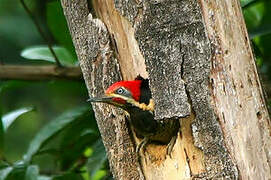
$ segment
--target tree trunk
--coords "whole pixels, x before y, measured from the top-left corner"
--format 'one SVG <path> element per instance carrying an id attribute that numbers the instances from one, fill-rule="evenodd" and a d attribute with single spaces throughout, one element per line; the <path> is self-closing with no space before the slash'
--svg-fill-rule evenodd
<path id="1" fill-rule="evenodd" d="M 112 83 L 121 79 L 132 80 L 139 74 L 145 78 L 149 78 L 152 95 L 155 102 L 155 119 L 161 121 L 179 121 L 181 126 L 171 157 L 166 154 L 166 145 L 149 144 L 144 155 L 138 158 L 135 152 L 135 147 L 138 142 L 137 138 L 133 136 L 129 126 L 126 122 L 124 112 L 109 105 L 97 105 L 93 106 L 114 177 L 116 179 L 186 179 L 190 178 L 201 179 L 270 179 L 271 155 L 270 122 L 248 37 L 238 0 L 219 1 L 211 0 L 181 0 L 151 0 L 147 1 L 133 0 L 94 0 L 88 4 L 86 0 L 62 0 L 62 4 L 90 96 L 97 96 L 103 94 L 105 89 Z"/>

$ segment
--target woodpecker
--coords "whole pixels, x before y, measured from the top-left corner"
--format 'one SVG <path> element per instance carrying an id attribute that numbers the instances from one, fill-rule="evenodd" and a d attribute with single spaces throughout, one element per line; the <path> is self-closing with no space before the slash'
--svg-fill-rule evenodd
<path id="1" fill-rule="evenodd" d="M 120 108 L 124 110 L 128 113 L 130 117 L 128 119 L 137 137 L 142 140 L 140 142 L 136 147 L 136 151 L 138 155 L 142 148 L 145 152 L 145 147 L 149 142 L 153 142 L 158 143 L 167 144 L 167 154 L 170 155 L 176 140 L 178 129 L 179 131 L 179 125 L 178 121 L 173 120 L 163 121 L 159 121 L 154 119 L 154 102 L 151 96 L 148 79 L 145 79 L 140 76 L 138 76 L 135 80 L 131 81 L 120 81 L 113 84 L 106 90 L 104 97 L 92 97 L 87 101 L 98 103 L 105 103 L 113 105 Z"/>

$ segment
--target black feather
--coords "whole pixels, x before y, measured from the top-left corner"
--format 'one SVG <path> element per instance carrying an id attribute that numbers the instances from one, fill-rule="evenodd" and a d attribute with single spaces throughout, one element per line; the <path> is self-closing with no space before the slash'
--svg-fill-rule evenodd
<path id="1" fill-rule="evenodd" d="M 140 93 L 141 92 L 139 101 L 140 103 L 144 103 L 148 105 L 151 98 L 151 92 L 149 86 L 149 80 L 147 79 L 145 79 L 139 75 L 138 75 L 135 80 L 139 80 L 143 81 L 141 83 Z"/>

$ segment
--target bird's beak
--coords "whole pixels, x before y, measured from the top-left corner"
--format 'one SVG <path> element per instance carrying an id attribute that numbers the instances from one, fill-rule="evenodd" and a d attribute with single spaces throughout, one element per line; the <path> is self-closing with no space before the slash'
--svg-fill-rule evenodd
<path id="1" fill-rule="evenodd" d="M 112 102 L 112 97 L 91 97 L 86 101 L 91 102 L 97 102 L 108 103 Z"/>
<path id="2" fill-rule="evenodd" d="M 105 94 L 105 96 L 99 97 L 91 97 L 86 101 L 90 102 L 99 103 L 104 103 L 113 105 L 119 107 L 123 107 L 123 104 L 113 100 L 115 98 L 119 98 L 123 99 L 123 97 L 117 94 L 111 93 L 107 93 L 109 94 Z"/>

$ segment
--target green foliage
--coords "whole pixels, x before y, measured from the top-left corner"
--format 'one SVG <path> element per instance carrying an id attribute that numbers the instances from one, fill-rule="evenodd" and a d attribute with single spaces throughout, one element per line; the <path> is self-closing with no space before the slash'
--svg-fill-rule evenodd
<path id="1" fill-rule="evenodd" d="M 107 160 L 103 145 L 101 140 L 98 140 L 93 147 L 93 154 L 95 154 L 95 157 L 91 158 L 89 158 L 87 164 L 86 164 L 88 171 L 90 175 L 90 177 L 94 178 L 94 177 L 100 169 L 102 169 L 103 166 L 106 160 Z M 102 173 L 101 171 L 100 173 Z"/>
<path id="2" fill-rule="evenodd" d="M 5 168 L 1 168 L 0 173 L 0 180 L 5 180 L 10 173 L 13 169 L 12 167 L 3 167 Z"/>
<path id="3" fill-rule="evenodd" d="M 87 90 L 83 82 L 63 81 L 31 82 L 17 81 L 0 81 L 0 108 L 3 112 L 0 116 L 0 180 L 15 180 L 19 179 L 30 180 L 96 180 L 102 179 L 109 174 L 108 166 L 105 166 L 106 160 L 106 155 L 91 107 L 86 101 L 87 97 Z M 10 49 L 8 54 L 0 53 L 6 55 L 5 59 L 14 59 L 16 60 L 3 63 L 19 63 L 41 65 L 56 62 L 48 48 L 41 39 L 34 25 L 18 1 L 12 0 L 0 0 L 0 14 L 7 16 L 0 19 L 6 26 L 0 26 L 0 34 L 4 34 L 7 38 L 1 41 L 5 44 L 11 44 Z M 61 64 L 65 66 L 79 66 L 67 25 L 61 8 L 60 1 L 26 0 L 26 2 L 33 14 L 38 20 L 43 31 L 50 40 L 55 44 L 53 48 Z M 18 35 L 17 24 L 25 24 L 20 22 L 26 22 L 27 26 L 21 25 L 20 35 Z M 20 53 L 14 50 L 15 43 L 19 43 Z M 10 1 L 14 1 L 12 7 L 6 6 Z M 35 107 L 35 112 L 33 109 L 27 107 Z M 22 58 L 17 58 L 20 54 Z M 16 58 L 12 57 L 16 54 Z"/>
<path id="4" fill-rule="evenodd" d="M 66 111 L 55 119 L 51 121 L 40 130 L 32 140 L 27 151 L 23 157 L 23 160 L 13 164 L 4 164 L 0 169 L 0 177 L 7 180 L 19 178 L 27 180 L 46 179 L 50 178 L 55 180 L 68 179 L 83 179 L 81 168 L 87 165 L 92 178 L 96 171 L 103 168 L 103 165 L 106 159 L 104 148 L 100 139 L 97 127 L 93 120 L 93 114 L 87 106 L 83 106 Z M 50 176 L 45 177 L 43 176 L 39 177 L 42 170 L 39 162 L 34 160 L 45 154 L 49 154 L 49 156 L 59 163 L 53 169 Z M 93 153 L 90 155 L 85 155 L 85 150 L 90 149 Z M 87 162 L 95 162 L 95 164 L 85 163 Z M 17 113 L 16 117 L 18 117 L 18 111 L 13 111 Z M 53 164 L 49 167 L 55 166 Z M 23 113 L 21 109 L 21 114 Z"/>
<path id="5" fill-rule="evenodd" d="M 46 10 L 46 15 L 48 26 L 51 32 L 54 36 L 58 43 L 66 48 L 71 53 L 74 58 L 76 58 L 76 56 L 74 48 L 72 41 L 67 25 L 65 18 L 62 12 L 62 9 L 60 1 L 53 1 L 46 4 L 47 12 Z"/>
<path id="6" fill-rule="evenodd" d="M 271 72 L 271 48 L 270 44 L 271 40 L 271 18 L 270 14 L 271 8 L 271 1 L 265 0 L 247 0 L 242 3 L 244 5 L 243 8 L 243 12 L 246 23 L 248 29 L 249 35 L 252 41 L 252 43 L 257 60 L 257 64 L 260 68 L 260 71 L 263 75 L 265 83 L 269 84 Z"/>
<path id="7" fill-rule="evenodd" d="M 31 165 L 27 167 L 25 175 L 25 180 L 38 180 L 39 170 L 38 166 L 36 165 Z"/>
<path id="8" fill-rule="evenodd" d="M 62 81 L 30 82 L 14 81 L 0 81 L 0 180 L 15 180 L 19 179 L 30 180 L 92 180 L 109 179 L 110 175 L 106 155 L 91 107 L 86 101 L 87 97 L 87 91 L 84 82 Z M 56 62 L 44 40 L 39 35 L 34 24 L 24 10 L 19 2 L 15 0 L 0 0 L 0 19 L 1 23 L 0 30 L 0 59 L 6 64 L 31 64 L 40 65 Z M 77 66 L 78 63 L 72 42 L 62 10 L 60 1 L 26 0 L 26 3 L 37 19 L 45 35 L 54 44 L 53 48 L 62 65 L 67 66 Z M 249 33 L 261 72 L 267 75 L 271 74 L 271 48 L 270 44 L 271 38 L 271 0 L 241 0 L 243 12 Z M 27 107 L 36 107 L 34 112 L 33 108 Z"/>
<path id="9" fill-rule="evenodd" d="M 4 131 L 8 131 L 7 130 L 12 123 L 19 117 L 24 114 L 33 110 L 33 108 L 27 107 L 25 108 L 21 108 L 8 113 L 2 116 L 2 120 L 3 126 L 2 124 Z"/>
<path id="10" fill-rule="evenodd" d="M 31 161 L 33 156 L 38 153 L 38 152 L 42 147 L 44 145 L 52 138 L 63 129 L 68 125 L 79 118 L 87 109 L 86 107 L 82 107 L 69 111 L 66 112 L 54 120 L 49 123 L 41 129 L 32 141 L 29 147 L 27 152 L 24 157 L 24 160 L 27 165 L 30 161 Z"/>
<path id="11" fill-rule="evenodd" d="M 22 108 L 8 113 L 4 115 L 1 115 L 0 113 L 0 159 L 3 159 L 4 140 L 4 135 L 7 130 L 14 121 L 19 117 L 24 114 L 33 110 L 33 108 Z"/>
<path id="12" fill-rule="evenodd" d="M 0 159 L 4 158 L 3 157 L 3 153 L 4 143 L 4 128 L 1 112 L 1 108 L 0 111 Z"/>
<path id="13" fill-rule="evenodd" d="M 241 4 L 241 7 L 244 8 L 245 8 L 250 5 L 258 1 L 259 0 L 240 0 Z"/>
<path id="14" fill-rule="evenodd" d="M 35 46 L 33 47 L 29 47 L 23 50 L 21 54 L 21 56 L 27 59 L 34 60 L 42 60 L 50 62 L 55 63 L 55 60 L 48 47 L 46 46 Z M 57 57 L 62 65 L 70 66 L 72 65 L 76 65 L 77 63 L 76 59 L 74 59 L 72 55 L 66 49 L 62 47 L 55 46 L 53 49 L 56 54 Z"/>

